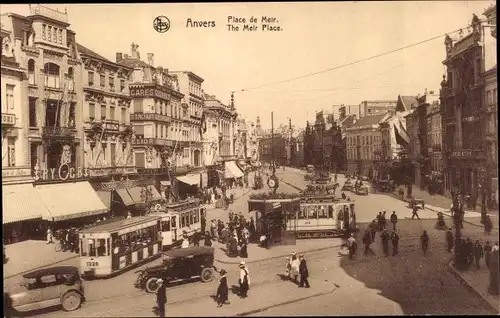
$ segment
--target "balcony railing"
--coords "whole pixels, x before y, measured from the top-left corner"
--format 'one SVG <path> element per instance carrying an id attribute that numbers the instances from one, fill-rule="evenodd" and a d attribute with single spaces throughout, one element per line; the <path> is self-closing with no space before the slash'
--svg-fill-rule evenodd
<path id="1" fill-rule="evenodd" d="M 51 137 L 70 138 L 74 138 L 76 133 L 76 129 L 69 127 L 62 127 L 45 126 L 42 130 L 42 136 L 45 137 Z"/>

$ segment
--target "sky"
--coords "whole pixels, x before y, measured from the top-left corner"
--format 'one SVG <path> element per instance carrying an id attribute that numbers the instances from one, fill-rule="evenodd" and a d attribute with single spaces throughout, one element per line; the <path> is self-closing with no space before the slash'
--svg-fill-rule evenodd
<path id="1" fill-rule="evenodd" d="M 61 4 L 45 6 L 63 11 L 66 7 L 71 30 L 76 32 L 77 42 L 113 61 L 117 52 L 130 54 L 131 42 L 136 43 L 142 59 L 146 60 L 146 53 L 154 53 L 155 65 L 174 70 L 189 70 L 204 78 L 203 88 L 206 93 L 216 95 L 222 102 L 228 104 L 233 90 L 237 112 L 248 121 L 254 121 L 258 115 L 264 128 L 270 128 L 272 110 L 275 126 L 288 123 L 289 117 L 296 126 L 305 126 L 306 120 L 314 120 L 315 111 L 331 111 L 335 104 L 358 104 L 365 100 L 395 100 L 398 95 L 417 95 L 427 89 L 437 92 L 445 70 L 442 61 L 445 57 L 444 34 L 469 26 L 474 12 L 481 20 L 485 18 L 481 13 L 495 1 L 479 1 L 330 2 L 286 3 L 192 3 L 158 4 Z M 441 35 L 438 39 L 376 58 L 339 68 L 333 68 L 417 43 Z M 158 16 L 166 16 L 170 21 L 170 29 L 162 34 L 154 30 L 152 21 Z M 0 13 L 12 12 L 24 15 L 29 15 L 28 5 L 0 5 Z M 277 19 L 271 26 L 281 31 L 263 31 L 262 16 Z M 215 21 L 215 27 L 188 27 L 188 18 L 192 21 Z M 328 69 L 334 70 L 292 81 L 261 87 L 267 84 L 279 82 Z M 244 18 L 246 23 L 232 23 L 240 29 L 229 32 L 227 24 L 230 16 L 234 22 Z M 242 31 L 245 24 L 257 26 L 258 31 Z M 257 19 L 258 23 L 249 23 L 252 17 Z"/>

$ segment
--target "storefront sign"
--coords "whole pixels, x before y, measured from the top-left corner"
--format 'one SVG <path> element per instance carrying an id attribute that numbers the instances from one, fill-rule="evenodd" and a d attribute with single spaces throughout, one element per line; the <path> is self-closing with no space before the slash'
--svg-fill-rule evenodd
<path id="1" fill-rule="evenodd" d="M 167 168 L 137 168 L 138 174 L 141 175 L 165 175 L 169 173 L 169 169 Z"/>
<path id="2" fill-rule="evenodd" d="M 104 176 L 112 174 L 116 175 L 117 174 L 134 174 L 135 172 L 135 168 L 133 167 L 107 167 L 103 168 L 88 168 L 90 177 L 97 177 Z"/>
<path id="3" fill-rule="evenodd" d="M 130 115 L 130 120 L 133 121 L 154 121 L 169 122 L 171 121 L 169 116 L 153 113 L 135 113 Z"/>
<path id="4" fill-rule="evenodd" d="M 2 178 L 19 177 L 31 176 L 31 172 L 29 168 L 15 168 L 3 167 L 2 170 Z"/>
<path id="5" fill-rule="evenodd" d="M 15 125 L 16 117 L 14 114 L 2 113 L 2 119 L 1 124 L 4 125 Z"/>
<path id="6" fill-rule="evenodd" d="M 36 181 L 40 180 L 45 181 L 57 180 L 58 181 L 64 181 L 70 179 L 76 179 L 89 177 L 90 173 L 88 168 L 78 167 L 71 167 L 67 164 L 63 164 L 58 168 L 44 169 L 34 170 L 34 180 Z"/>
<path id="7" fill-rule="evenodd" d="M 159 86 L 153 87 L 147 87 L 141 86 L 143 87 L 131 87 L 129 88 L 130 92 L 130 95 L 134 97 L 153 97 L 160 98 L 165 100 L 169 100 L 170 98 L 170 94 L 165 91 L 159 89 Z"/>
<path id="8" fill-rule="evenodd" d="M 451 157 L 456 158 L 462 159 L 465 158 L 471 158 L 473 153 L 471 150 L 461 150 L 457 151 L 453 151 L 451 155 Z"/>
<path id="9" fill-rule="evenodd" d="M 136 139 L 132 139 L 132 145 L 149 146 L 156 146 L 154 145 L 163 146 L 173 146 L 173 142 L 172 140 L 168 140 L 156 138 L 134 138 Z"/>

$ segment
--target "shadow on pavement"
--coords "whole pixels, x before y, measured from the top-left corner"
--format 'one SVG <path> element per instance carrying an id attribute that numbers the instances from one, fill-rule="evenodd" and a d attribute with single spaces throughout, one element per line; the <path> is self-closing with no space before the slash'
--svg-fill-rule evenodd
<path id="1" fill-rule="evenodd" d="M 439 231 L 434 228 L 435 220 L 401 220 L 398 223 L 400 236 L 399 255 L 395 256 L 385 256 L 382 251 L 380 239 L 380 232 L 377 232 L 375 242 L 371 247 L 375 252 L 375 256 L 365 256 L 362 241 L 363 230 L 357 233 L 358 251 L 352 261 L 345 255 L 340 261 L 340 267 L 351 277 L 361 282 L 368 288 L 378 290 L 380 295 L 397 303 L 406 315 L 445 314 L 494 314 L 484 300 L 464 287 L 454 276 L 449 273 L 447 265 L 452 256 L 446 250 L 444 244 L 444 231 Z M 429 249 L 425 256 L 420 248 L 420 235 L 425 228 L 430 236 Z M 392 245 L 389 249 L 389 255 L 392 255 Z"/>

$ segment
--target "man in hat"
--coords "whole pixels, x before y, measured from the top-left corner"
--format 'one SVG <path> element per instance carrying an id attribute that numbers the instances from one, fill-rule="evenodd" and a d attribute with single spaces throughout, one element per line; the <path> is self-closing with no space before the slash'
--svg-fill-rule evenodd
<path id="1" fill-rule="evenodd" d="M 387 231 L 388 230 L 384 228 L 383 231 L 380 236 L 382 242 L 383 250 L 384 253 L 386 257 L 387 256 L 389 255 L 389 244 L 390 236 Z"/>
<path id="2" fill-rule="evenodd" d="M 479 240 L 476 240 L 475 245 L 474 243 L 473 251 L 475 262 L 476 267 L 479 269 L 480 267 L 480 260 L 484 255 L 484 253 L 482 245 L 481 245 Z"/>
<path id="3" fill-rule="evenodd" d="M 347 244 L 349 252 L 349 258 L 352 259 L 355 254 L 357 250 L 357 243 L 353 233 L 351 233 L 349 239 L 347 240 Z"/>
<path id="4" fill-rule="evenodd" d="M 247 267 L 246 266 L 244 261 L 241 261 L 239 266 L 240 270 L 240 274 L 239 283 L 240 287 L 239 289 L 241 298 L 246 298 L 248 293 L 250 283 L 249 272 Z"/>
<path id="5" fill-rule="evenodd" d="M 390 217 L 390 220 L 393 226 L 393 231 L 396 230 L 396 223 L 398 222 L 398 218 L 395 211 L 393 211 Z"/>
<path id="6" fill-rule="evenodd" d="M 299 267 L 300 277 L 300 283 L 298 287 L 301 288 L 301 287 L 310 288 L 309 281 L 308 283 L 308 278 L 309 274 L 306 261 L 303 254 L 300 254 L 299 257 L 300 263 Z"/>
<path id="7" fill-rule="evenodd" d="M 422 235 L 421 236 L 421 248 L 424 254 L 425 256 L 428 248 L 429 238 L 429 237 L 426 230 L 424 230 Z"/>
<path id="8" fill-rule="evenodd" d="M 165 282 L 161 278 L 157 280 L 157 285 L 158 283 L 159 287 L 156 293 L 157 295 L 156 300 L 158 308 L 158 311 L 159 317 L 165 317 L 165 306 L 167 302 L 166 289 Z"/>

